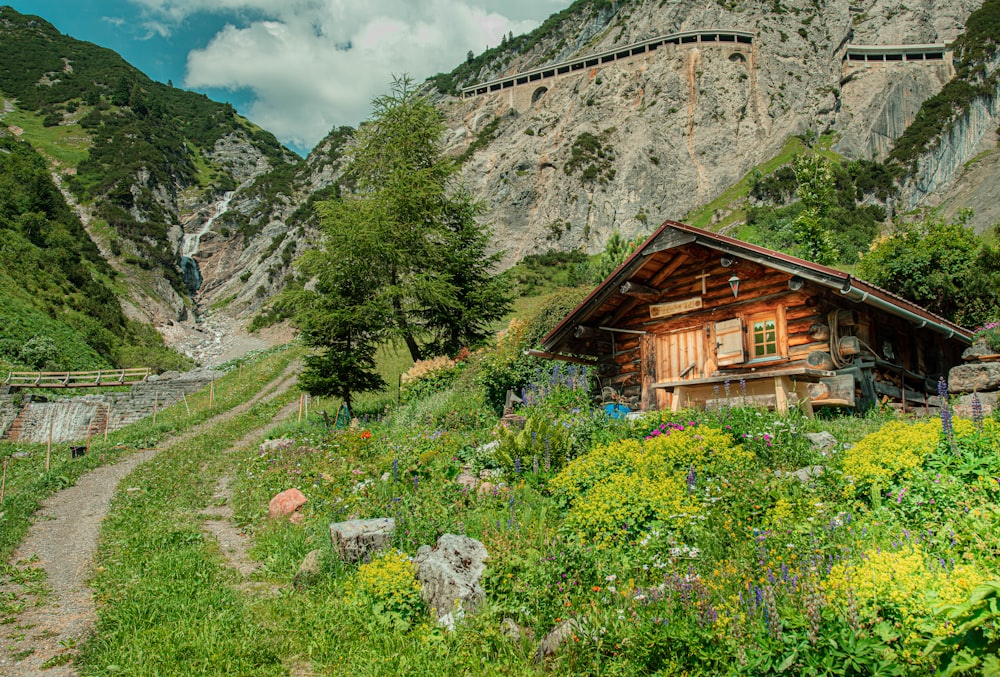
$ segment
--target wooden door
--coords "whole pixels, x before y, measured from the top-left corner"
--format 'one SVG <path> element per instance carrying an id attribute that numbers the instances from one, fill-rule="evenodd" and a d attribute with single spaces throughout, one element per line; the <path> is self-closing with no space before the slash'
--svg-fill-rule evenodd
<path id="1" fill-rule="evenodd" d="M 705 372 L 709 356 L 705 328 L 701 326 L 663 334 L 657 337 L 658 381 L 677 381 L 697 379 L 707 375 Z"/>

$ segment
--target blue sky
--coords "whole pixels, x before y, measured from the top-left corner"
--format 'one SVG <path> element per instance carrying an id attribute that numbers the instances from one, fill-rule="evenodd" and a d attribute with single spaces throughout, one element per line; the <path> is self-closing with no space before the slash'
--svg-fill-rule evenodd
<path id="1" fill-rule="evenodd" d="M 155 80 L 205 93 L 215 100 L 232 103 L 239 112 L 275 134 L 285 144 L 305 155 L 333 126 L 356 125 L 370 114 L 369 100 L 387 90 L 393 74 L 407 73 L 419 80 L 457 65 L 470 49 L 476 53 L 499 43 L 502 34 L 528 32 L 550 15 L 570 5 L 569 0 L 2 0 L 21 13 L 38 15 L 72 37 L 112 49 Z"/>

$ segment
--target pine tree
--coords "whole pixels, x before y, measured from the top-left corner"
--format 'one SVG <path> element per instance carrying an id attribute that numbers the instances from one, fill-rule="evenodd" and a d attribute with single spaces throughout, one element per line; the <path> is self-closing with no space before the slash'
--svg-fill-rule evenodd
<path id="1" fill-rule="evenodd" d="M 415 361 L 434 354 L 455 354 L 461 347 L 478 345 L 488 336 L 491 325 L 506 313 L 511 299 L 493 273 L 501 253 L 488 253 L 490 231 L 477 223 L 484 207 L 455 182 L 458 165 L 443 153 L 444 122 L 440 112 L 414 89 L 412 81 L 406 76 L 395 79 L 390 93 L 373 100 L 374 115 L 356 133 L 345 175 L 354 190 L 338 201 L 320 203 L 317 207 L 324 236 L 322 247 L 305 258 L 301 268 L 313 282 L 291 301 L 298 309 L 295 320 L 308 344 L 322 353 L 309 359 L 303 381 L 312 393 L 347 396 L 349 392 L 375 389 L 383 384 L 374 371 L 374 351 L 382 341 L 402 340 Z"/>

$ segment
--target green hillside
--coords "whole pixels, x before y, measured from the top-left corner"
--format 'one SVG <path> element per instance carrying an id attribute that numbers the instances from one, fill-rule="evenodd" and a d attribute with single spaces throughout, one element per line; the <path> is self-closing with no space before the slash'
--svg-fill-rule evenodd
<path id="1" fill-rule="evenodd" d="M 182 366 L 187 361 L 167 349 L 153 329 L 130 320 L 123 314 L 115 288 L 116 272 L 105 262 L 49 176 L 45 161 L 31 146 L 4 133 L 0 138 L 0 328 L 0 369 L 14 367 L 45 369 L 81 369 L 114 366 L 150 366 L 161 369 Z"/>
<path id="2" fill-rule="evenodd" d="M 279 144 L 275 137 L 236 114 L 233 106 L 212 101 L 205 96 L 153 81 L 110 50 L 60 34 L 52 25 L 38 17 L 22 15 L 7 7 L 0 7 L 0 93 L 17 108 L 5 118 L 6 124 L 20 126 L 23 138 L 58 166 L 73 168 L 68 186 L 81 202 L 94 204 L 96 217 L 111 226 L 113 253 L 134 252 L 125 262 L 161 271 L 177 290 L 183 290 L 166 229 L 180 220 L 172 201 L 180 191 L 191 189 L 210 195 L 235 188 L 238 182 L 229 169 L 208 157 L 219 139 L 235 135 L 267 157 L 273 166 L 282 167 L 298 159 Z"/>

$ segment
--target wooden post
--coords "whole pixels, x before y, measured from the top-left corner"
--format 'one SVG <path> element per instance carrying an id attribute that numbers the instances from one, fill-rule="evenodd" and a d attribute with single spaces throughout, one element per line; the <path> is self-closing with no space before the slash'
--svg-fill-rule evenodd
<path id="1" fill-rule="evenodd" d="M 783 376 L 778 376 L 774 378 L 775 397 L 775 409 L 778 414 L 787 414 L 788 410 L 788 394 L 792 389 L 790 378 Z"/>
<path id="2" fill-rule="evenodd" d="M 304 394 L 300 394 L 298 413 L 298 422 L 301 423 L 302 419 Z"/>
<path id="3" fill-rule="evenodd" d="M 46 474 L 50 471 L 51 445 L 52 447 L 52 437 L 54 421 L 50 414 L 50 421 L 48 439 L 46 459 Z"/>
<path id="4" fill-rule="evenodd" d="M 305 418 L 308 422 L 309 412 L 309 396 L 307 392 L 304 396 L 305 400 Z"/>
<path id="5" fill-rule="evenodd" d="M 182 397 L 185 405 L 187 416 L 190 418 L 191 414 L 188 402 L 186 397 L 186 393 L 182 393 Z"/>
<path id="6" fill-rule="evenodd" d="M 111 414 L 112 409 L 110 404 L 107 406 L 106 417 L 104 432 L 104 439 L 105 445 L 108 440 L 108 436 Z"/>
<path id="7" fill-rule="evenodd" d="M 2 480 L 0 480 L 0 506 L 2 506 L 4 498 L 5 492 L 5 486 L 7 470 L 9 459 L 9 457 L 5 457 L 3 461 Z"/>

